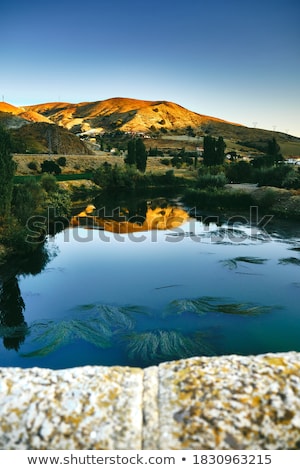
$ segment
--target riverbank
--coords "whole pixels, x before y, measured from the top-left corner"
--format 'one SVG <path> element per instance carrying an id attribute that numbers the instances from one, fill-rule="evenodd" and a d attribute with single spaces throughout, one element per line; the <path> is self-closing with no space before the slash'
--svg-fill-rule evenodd
<path id="1" fill-rule="evenodd" d="M 232 191 L 242 191 L 248 194 L 250 194 L 253 199 L 254 203 L 256 203 L 262 211 L 268 211 L 272 214 L 285 219 L 293 219 L 300 220 L 300 190 L 288 190 L 269 186 L 257 187 L 257 185 L 251 184 L 229 184 L 225 187 Z"/>

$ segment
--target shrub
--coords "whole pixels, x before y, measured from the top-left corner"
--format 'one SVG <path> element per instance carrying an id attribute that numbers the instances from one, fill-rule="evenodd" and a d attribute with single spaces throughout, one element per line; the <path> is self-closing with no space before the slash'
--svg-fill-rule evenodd
<path id="1" fill-rule="evenodd" d="M 278 195 L 276 191 L 270 188 L 269 188 L 265 190 L 263 194 L 259 200 L 259 205 L 260 209 L 265 210 L 267 210 L 273 206 L 273 205 L 276 201 L 278 197 Z"/>
<path id="2" fill-rule="evenodd" d="M 59 166 L 64 167 L 65 167 L 67 162 L 66 157 L 59 157 L 56 161 Z"/>
<path id="3" fill-rule="evenodd" d="M 230 182 L 237 183 L 251 182 L 253 181 L 254 171 L 253 167 L 248 163 L 244 161 L 239 161 L 241 162 L 232 163 L 229 165 L 227 165 L 225 172 L 227 177 Z"/>
<path id="4" fill-rule="evenodd" d="M 17 219 L 17 220 L 23 224 L 25 224 L 28 218 L 37 213 L 41 212 L 44 199 L 44 193 L 39 183 L 38 184 L 34 178 L 28 178 L 23 184 L 15 185 L 14 188 L 12 205 L 13 203 L 13 214 Z"/>
<path id="5" fill-rule="evenodd" d="M 43 175 L 40 181 L 40 183 L 43 189 L 47 192 L 53 192 L 57 190 L 58 189 L 58 185 L 56 179 L 53 175 L 49 174 L 44 174 L 46 175 Z"/>
<path id="6" fill-rule="evenodd" d="M 268 186 L 283 187 L 283 181 L 287 178 L 288 174 L 295 171 L 286 165 L 280 165 L 280 166 L 268 168 L 263 168 L 256 172 L 257 181 L 259 186 Z"/>
<path id="7" fill-rule="evenodd" d="M 33 161 L 32 161 L 28 163 L 27 166 L 28 168 L 34 171 L 37 171 L 37 163 Z"/>
<path id="8" fill-rule="evenodd" d="M 283 180 L 282 183 L 282 187 L 288 189 L 300 189 L 300 175 L 299 171 L 298 173 L 293 170 L 294 171 L 290 171 Z"/>
<path id="9" fill-rule="evenodd" d="M 199 175 L 197 181 L 196 186 L 201 189 L 208 188 L 223 188 L 227 182 L 227 181 L 226 177 L 224 173 L 216 174 L 218 175 L 214 175 L 207 173 L 209 174 Z"/>
<path id="10" fill-rule="evenodd" d="M 225 209 L 232 210 L 248 210 L 250 206 L 254 204 L 253 199 L 250 194 L 243 191 L 217 190 L 203 189 L 187 189 L 184 195 L 184 201 L 188 204 L 197 206 L 205 210 L 221 210 Z"/>
<path id="11" fill-rule="evenodd" d="M 41 165 L 41 171 L 44 172 L 55 174 L 59 174 L 61 173 L 61 169 L 60 168 L 54 161 L 50 160 L 44 160 L 44 161 Z"/>
<path id="12" fill-rule="evenodd" d="M 164 158 L 162 159 L 160 159 L 160 163 L 166 166 L 169 166 L 171 163 L 170 159 Z"/>

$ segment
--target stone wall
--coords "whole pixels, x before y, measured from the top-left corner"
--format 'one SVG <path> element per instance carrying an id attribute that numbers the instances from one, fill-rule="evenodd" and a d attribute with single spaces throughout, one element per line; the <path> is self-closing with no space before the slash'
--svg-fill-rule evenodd
<path id="1" fill-rule="evenodd" d="M 1 413 L 0 436 L 0 449 L 45 449 L 52 450 L 101 449 L 105 450 L 164 449 L 300 449 L 300 353 L 289 353 L 246 356 L 199 357 L 166 363 L 145 369 L 122 367 L 83 367 L 64 370 L 0 368 L 0 407 Z"/>

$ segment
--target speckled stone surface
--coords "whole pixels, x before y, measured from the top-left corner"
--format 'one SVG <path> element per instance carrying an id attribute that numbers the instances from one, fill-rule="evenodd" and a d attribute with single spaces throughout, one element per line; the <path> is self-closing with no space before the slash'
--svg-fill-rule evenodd
<path id="1" fill-rule="evenodd" d="M 208 358 L 197 358 L 159 365 L 159 372 L 160 449 L 271 449 L 300 449 L 300 353 L 245 357 L 235 356 Z"/>
<path id="2" fill-rule="evenodd" d="M 56 371 L 45 369 L 0 368 L 0 449 L 58 449 L 93 449 L 114 450 L 155 449 L 159 450 L 176 449 L 300 449 L 300 353 L 289 353 L 246 356 L 200 357 L 165 363 L 144 370 L 126 367 L 85 367 Z"/>
<path id="3" fill-rule="evenodd" d="M 143 371 L 139 369 L 116 367 L 88 367 L 54 371 L 46 369 L 0 369 L 0 410 L 1 415 L 0 434 L 0 449 L 6 449 L 104 449 L 141 449 Z"/>

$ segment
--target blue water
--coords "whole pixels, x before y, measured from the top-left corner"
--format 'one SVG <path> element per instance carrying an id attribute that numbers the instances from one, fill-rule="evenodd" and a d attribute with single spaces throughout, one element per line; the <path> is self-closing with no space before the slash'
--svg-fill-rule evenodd
<path id="1" fill-rule="evenodd" d="M 23 316 L 12 325 L 1 325 L 0 366 L 43 367 L 58 369 L 88 364 L 145 366 L 192 355 L 255 354 L 295 350 L 300 351 L 300 244 L 299 225 L 286 232 L 274 223 L 267 233 L 245 223 L 235 227 L 235 231 L 225 223 L 221 226 L 213 224 L 203 225 L 201 221 L 191 218 L 178 228 L 126 234 L 119 234 L 81 227 L 69 228 L 46 241 L 50 259 L 44 269 L 36 275 L 18 275 L 15 284 L 7 286 L 17 298 L 10 301 L 11 309 L 17 303 Z M 20 298 L 25 306 L 20 309 Z"/>

